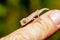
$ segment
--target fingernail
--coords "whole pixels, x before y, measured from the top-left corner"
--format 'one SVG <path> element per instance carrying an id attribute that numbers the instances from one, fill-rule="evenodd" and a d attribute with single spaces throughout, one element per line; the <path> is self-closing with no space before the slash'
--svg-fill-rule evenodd
<path id="1" fill-rule="evenodd" d="M 58 25 L 60 24 L 60 10 L 55 10 L 53 11 L 52 11 L 50 16 L 53 21 Z"/>

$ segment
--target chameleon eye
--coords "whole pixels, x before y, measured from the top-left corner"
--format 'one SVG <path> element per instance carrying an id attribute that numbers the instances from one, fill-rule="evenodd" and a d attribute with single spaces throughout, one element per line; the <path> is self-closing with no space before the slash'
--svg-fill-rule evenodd
<path id="1" fill-rule="evenodd" d="M 26 20 L 24 20 L 21 22 L 25 24 L 26 22 Z"/>
<path id="2" fill-rule="evenodd" d="M 24 18 L 20 21 L 21 25 L 23 25 L 27 23 L 27 22 L 26 18 Z"/>

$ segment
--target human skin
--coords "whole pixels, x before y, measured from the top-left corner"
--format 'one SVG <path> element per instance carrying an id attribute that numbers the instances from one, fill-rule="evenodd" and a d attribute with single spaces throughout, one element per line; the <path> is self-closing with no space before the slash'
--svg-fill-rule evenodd
<path id="1" fill-rule="evenodd" d="M 59 26 L 60 22 L 60 18 L 59 20 L 60 14 L 60 10 L 53 10 L 49 11 L 37 18 L 33 21 L 26 25 L 22 28 L 20 28 L 10 34 L 6 36 L 1 38 L 0 40 L 45 40 L 45 39 L 53 34 L 60 29 L 60 24 Z"/>

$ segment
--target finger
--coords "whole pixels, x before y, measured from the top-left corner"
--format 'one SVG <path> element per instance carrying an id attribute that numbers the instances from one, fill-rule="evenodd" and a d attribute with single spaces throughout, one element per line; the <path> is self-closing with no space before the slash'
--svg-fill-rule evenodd
<path id="1" fill-rule="evenodd" d="M 51 19 L 53 20 L 56 25 L 57 23 L 57 25 L 60 29 L 60 10 L 56 10 L 52 12 L 54 13 L 50 15 Z"/>
<path id="2" fill-rule="evenodd" d="M 60 25 L 59 25 L 60 24 L 60 19 L 59 18 L 60 17 L 60 10 L 51 10 L 51 11 L 49 11 L 44 14 L 40 16 L 40 18 L 41 20 L 40 20 L 41 24 L 43 24 L 42 29 L 41 31 L 45 32 L 45 36 L 43 35 L 43 38 L 42 39 L 46 38 L 47 37 L 53 34 L 53 33 L 55 33 L 59 28 Z M 41 21 L 44 21 L 44 22 L 41 22 Z M 44 28 L 45 30 L 43 30 Z M 39 19 L 37 21 L 39 20 Z M 49 32 L 47 33 L 47 32 Z M 44 23 L 44 24 L 43 24 Z M 41 27 L 41 26 L 40 26 Z M 46 34 L 47 34 L 47 35 Z"/>

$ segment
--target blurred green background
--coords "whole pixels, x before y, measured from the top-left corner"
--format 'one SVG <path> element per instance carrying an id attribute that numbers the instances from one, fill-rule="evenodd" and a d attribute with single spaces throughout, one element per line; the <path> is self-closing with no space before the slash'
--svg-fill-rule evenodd
<path id="1" fill-rule="evenodd" d="M 45 8 L 56 9 L 60 9 L 60 0 L 0 0 L 0 37 L 2 37 L 16 30 L 21 27 L 19 22 L 20 22 L 21 19 L 27 16 L 31 13 L 38 9 Z M 48 39 L 50 40 L 60 40 L 60 31 L 59 31 L 57 32 L 56 32 L 53 36 Z"/>

